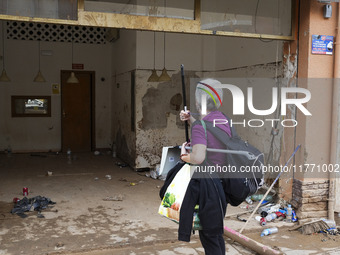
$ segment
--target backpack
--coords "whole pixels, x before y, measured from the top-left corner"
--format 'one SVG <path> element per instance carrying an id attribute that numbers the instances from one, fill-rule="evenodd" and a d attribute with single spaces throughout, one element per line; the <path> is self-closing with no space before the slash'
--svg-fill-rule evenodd
<path id="1" fill-rule="evenodd" d="M 264 179 L 263 167 L 264 163 L 264 155 L 256 148 L 240 138 L 237 134 L 234 128 L 230 125 L 231 137 L 217 126 L 214 128 L 213 123 L 201 120 L 200 122 L 205 131 L 206 139 L 207 137 L 207 130 L 225 145 L 226 159 L 230 171 L 219 173 L 219 177 L 222 184 L 227 202 L 233 206 L 237 206 L 243 202 L 247 197 L 256 193 L 259 188 L 263 185 Z M 229 118 L 225 116 L 229 124 L 230 122 Z M 207 158 L 205 162 L 209 163 Z"/>

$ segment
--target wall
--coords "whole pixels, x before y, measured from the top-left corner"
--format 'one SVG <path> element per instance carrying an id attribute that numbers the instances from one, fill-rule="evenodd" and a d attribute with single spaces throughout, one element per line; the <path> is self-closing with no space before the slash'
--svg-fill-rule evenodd
<path id="1" fill-rule="evenodd" d="M 186 82 L 188 91 L 190 91 L 190 78 L 209 77 L 223 78 L 230 77 L 255 77 L 259 78 L 270 77 L 276 77 L 282 74 L 282 67 L 280 63 L 282 59 L 282 43 L 274 41 L 265 43 L 259 40 L 251 39 L 179 34 L 166 33 L 165 56 L 165 66 L 172 79 L 170 82 L 156 83 L 146 82 L 154 65 L 154 42 L 153 32 L 137 32 L 137 50 L 136 91 L 136 168 L 141 168 L 153 166 L 159 162 L 161 157 L 161 150 L 163 146 L 173 146 L 182 144 L 185 139 L 183 123 L 179 123 L 178 114 L 183 107 L 182 103 L 178 108 L 170 102 L 178 101 L 177 94 L 182 95 L 181 88 L 180 64 L 184 64 Z M 265 127 L 258 130 L 243 129 L 240 134 L 260 148 L 268 155 L 271 143 L 271 128 Z M 164 66 L 164 33 L 156 33 L 156 48 L 155 65 L 159 76 Z M 274 158 L 277 163 L 280 151 L 280 136 L 275 138 L 274 149 Z M 262 90 L 268 92 L 268 88 L 264 87 Z M 251 118 L 247 114 L 244 118 Z M 189 92 L 186 98 L 190 98 Z"/>
<path id="2" fill-rule="evenodd" d="M 111 111 L 112 113 L 110 118 L 112 127 L 111 130 L 111 142 L 116 144 L 117 150 L 117 156 L 131 166 L 135 166 L 136 138 L 135 131 L 133 131 L 135 124 L 131 119 L 131 115 L 135 110 L 130 96 L 134 95 L 135 91 L 132 86 L 131 74 L 136 68 L 136 31 L 124 30 L 120 30 L 120 38 L 112 44 L 112 65 L 111 69 L 112 75 L 112 98 Z"/>
<path id="3" fill-rule="evenodd" d="M 336 30 L 337 10 L 337 4 L 332 3 L 333 11 L 333 15 L 329 20 L 323 17 L 323 5 L 315 1 L 301 0 L 300 13 L 298 70 L 299 86 L 310 90 L 312 98 L 306 105 L 307 109 L 312 112 L 312 117 L 307 117 L 297 110 L 297 119 L 299 123 L 298 127 L 296 128 L 295 145 L 301 144 L 301 149 L 297 152 L 294 163 L 298 166 L 306 164 L 315 164 L 316 166 L 330 163 L 331 143 L 331 132 L 333 123 L 331 118 L 332 108 L 332 90 L 333 66 L 334 56 L 330 55 L 317 55 L 311 54 L 312 40 L 312 35 L 335 35 Z M 303 167 L 304 172 L 298 171 L 294 176 L 292 203 L 297 210 L 298 215 L 302 218 L 309 217 L 323 217 L 327 216 L 328 179 L 328 172 L 323 172 L 317 175 L 318 170 L 311 173 L 311 168 Z M 293 152 L 293 147 L 289 149 Z"/>
<path id="4" fill-rule="evenodd" d="M 41 42 L 41 50 L 47 50 L 52 51 L 52 56 L 41 56 L 41 71 L 47 81 L 44 83 L 34 83 L 33 80 L 38 71 L 38 41 L 10 40 L 5 39 L 5 46 L 6 70 L 12 81 L 8 83 L 4 82 L 0 84 L 0 102 L 1 106 L 0 115 L 0 150 L 4 150 L 10 145 L 14 152 L 37 151 L 59 151 L 61 148 L 61 106 L 60 95 L 52 95 L 52 84 L 60 84 L 60 70 L 71 70 L 71 43 L 45 42 Z M 103 45 L 83 44 L 74 43 L 74 63 L 84 63 L 84 70 L 96 71 L 96 84 L 95 88 L 96 100 L 96 144 L 97 148 L 109 148 L 110 139 L 111 122 L 107 122 L 111 114 L 111 72 L 110 68 L 111 64 L 111 45 L 107 44 Z M 51 95 L 52 99 L 52 116 L 45 118 L 36 117 L 14 118 L 11 117 L 11 95 Z M 106 81 L 101 81 L 102 76 Z"/>

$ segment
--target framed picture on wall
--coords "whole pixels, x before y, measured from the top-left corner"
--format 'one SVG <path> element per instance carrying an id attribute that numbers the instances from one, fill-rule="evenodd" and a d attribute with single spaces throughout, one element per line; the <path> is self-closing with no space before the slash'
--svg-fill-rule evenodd
<path id="1" fill-rule="evenodd" d="M 51 115 L 51 96 L 23 96 L 19 95 L 21 96 L 12 96 L 11 99 L 11 105 L 12 117 L 50 117 Z"/>

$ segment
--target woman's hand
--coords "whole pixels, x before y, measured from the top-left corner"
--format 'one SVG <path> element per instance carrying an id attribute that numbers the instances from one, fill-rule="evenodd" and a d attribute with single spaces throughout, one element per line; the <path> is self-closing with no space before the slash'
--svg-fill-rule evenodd
<path id="1" fill-rule="evenodd" d="M 187 111 L 182 110 L 180 113 L 180 119 L 181 121 L 185 121 L 190 120 L 190 111 L 187 110 Z"/>
<path id="2" fill-rule="evenodd" d="M 186 142 L 182 144 L 181 151 L 181 155 L 188 154 L 190 153 L 189 150 L 188 150 L 184 147 L 190 147 L 190 143 Z"/>

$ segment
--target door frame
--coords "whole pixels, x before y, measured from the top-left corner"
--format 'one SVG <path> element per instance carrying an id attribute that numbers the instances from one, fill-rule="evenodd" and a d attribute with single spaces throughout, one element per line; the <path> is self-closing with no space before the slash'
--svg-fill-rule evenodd
<path id="1" fill-rule="evenodd" d="M 63 85 L 66 85 L 62 83 L 62 74 L 68 74 L 70 75 L 74 71 L 75 75 L 80 74 L 90 74 L 90 92 L 91 96 L 90 97 L 91 111 L 91 115 L 90 119 L 91 123 L 91 151 L 92 151 L 96 150 L 95 121 L 95 71 L 88 71 L 68 70 L 62 70 L 60 71 L 61 95 L 60 107 L 61 128 L 61 151 L 63 147 L 63 118 L 62 114 L 63 108 L 62 100 L 63 94 Z"/>

